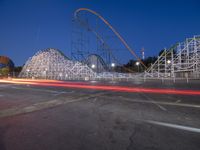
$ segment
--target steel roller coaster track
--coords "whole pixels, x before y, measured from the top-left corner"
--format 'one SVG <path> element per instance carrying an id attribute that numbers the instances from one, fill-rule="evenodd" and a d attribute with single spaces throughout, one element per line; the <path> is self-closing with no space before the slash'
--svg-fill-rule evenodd
<path id="1" fill-rule="evenodd" d="M 127 43 L 124 39 L 119 33 L 119 32 L 116 31 L 110 23 L 101 16 L 101 15 L 94 11 L 90 9 L 86 8 L 81 8 L 77 9 L 74 13 L 74 19 L 78 19 L 78 13 L 82 11 L 86 11 L 91 13 L 95 15 L 105 23 L 112 31 L 118 38 L 129 51 L 137 60 L 138 61 L 145 67 L 146 70 L 147 68 L 146 66 L 142 61 L 136 54 L 132 49 Z"/>

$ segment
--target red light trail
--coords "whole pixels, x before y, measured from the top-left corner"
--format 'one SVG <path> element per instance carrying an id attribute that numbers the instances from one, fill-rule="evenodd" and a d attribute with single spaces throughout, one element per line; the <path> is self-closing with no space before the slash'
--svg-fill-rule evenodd
<path id="1" fill-rule="evenodd" d="M 166 89 L 150 88 L 132 87 L 121 86 L 103 85 L 90 85 L 89 83 L 81 82 L 69 82 L 65 81 L 47 80 L 35 80 L 17 79 L 14 79 L 10 80 L 0 80 L 1 83 L 9 83 L 26 85 L 45 86 L 59 87 L 70 88 L 86 89 L 99 90 L 115 91 L 120 92 L 139 93 L 145 93 L 164 94 L 170 94 L 187 95 L 200 95 L 200 90 L 186 90 L 170 89 Z"/>

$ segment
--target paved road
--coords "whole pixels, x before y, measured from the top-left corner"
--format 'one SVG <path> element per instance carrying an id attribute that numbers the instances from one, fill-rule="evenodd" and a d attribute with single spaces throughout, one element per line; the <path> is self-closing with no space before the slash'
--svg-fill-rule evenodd
<path id="1" fill-rule="evenodd" d="M 7 84 L 0 83 L 0 150 L 92 150 L 200 150 L 200 95 L 181 95 L 137 93 L 131 93 L 111 91 L 66 88 L 60 87 L 44 87 L 29 85 Z M 195 81 L 188 84 L 184 82 L 175 83 L 171 82 L 160 82 L 150 81 L 145 83 L 138 81 L 126 83 L 111 82 L 110 85 L 124 85 L 132 87 L 162 88 L 166 88 L 190 90 L 200 90 L 200 86 L 199 81 Z M 94 85 L 106 83 L 91 82 L 86 83 Z"/>

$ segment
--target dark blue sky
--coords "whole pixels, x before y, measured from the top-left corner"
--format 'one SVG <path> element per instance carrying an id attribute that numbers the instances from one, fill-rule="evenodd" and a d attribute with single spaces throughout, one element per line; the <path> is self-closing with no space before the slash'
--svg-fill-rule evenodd
<path id="1" fill-rule="evenodd" d="M 0 0 L 0 55 L 7 55 L 14 61 L 16 65 L 20 65 L 24 64 L 26 60 L 37 52 L 38 50 L 48 48 L 57 48 L 63 51 L 66 55 L 70 55 L 70 51 L 71 20 L 74 12 L 77 8 L 86 7 L 94 10 L 98 12 L 108 20 L 120 33 L 126 40 L 131 47 L 139 53 L 140 49 L 144 46 L 146 55 L 151 56 L 156 55 L 164 47 L 168 48 L 171 45 L 179 41 L 183 41 L 185 38 L 200 34 L 200 0 Z"/>

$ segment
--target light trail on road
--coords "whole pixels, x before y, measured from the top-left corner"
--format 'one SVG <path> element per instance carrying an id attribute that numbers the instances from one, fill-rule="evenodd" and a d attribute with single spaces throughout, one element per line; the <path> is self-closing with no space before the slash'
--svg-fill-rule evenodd
<path id="1" fill-rule="evenodd" d="M 26 85 L 43 86 L 61 87 L 68 88 L 88 89 L 95 90 L 115 91 L 120 92 L 139 93 L 144 93 L 163 94 L 170 94 L 187 95 L 200 95 L 200 90 L 187 90 L 169 89 L 150 88 L 132 87 L 121 86 L 103 85 L 91 85 L 87 83 L 83 82 L 72 82 L 64 81 L 46 80 L 29 80 L 17 79 L 19 80 L 13 79 L 15 80 L 0 80 L 1 83 L 9 83 Z"/>

